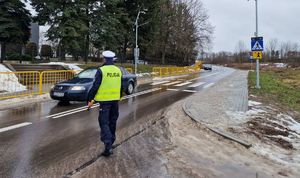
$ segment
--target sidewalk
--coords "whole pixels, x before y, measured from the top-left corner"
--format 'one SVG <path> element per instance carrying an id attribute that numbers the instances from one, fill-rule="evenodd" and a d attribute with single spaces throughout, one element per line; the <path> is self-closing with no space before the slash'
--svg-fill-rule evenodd
<path id="1" fill-rule="evenodd" d="M 291 113 L 280 110 L 276 106 L 265 103 L 260 103 L 254 100 L 257 96 L 253 96 L 248 103 L 248 91 L 247 76 L 248 72 L 238 70 L 230 76 L 217 83 L 212 87 L 196 94 L 191 97 L 187 98 L 183 105 L 183 109 L 188 116 L 202 125 L 221 136 L 234 141 L 246 147 L 249 153 L 253 153 L 259 157 L 269 161 L 273 164 L 270 169 L 277 171 L 279 175 L 283 176 L 290 175 L 290 177 L 299 177 L 300 164 L 300 144 L 299 140 L 300 136 L 300 124 L 292 117 Z M 274 167 L 280 165 L 280 169 Z"/>
<path id="2" fill-rule="evenodd" d="M 184 105 L 185 112 L 195 120 L 211 127 L 218 128 L 226 126 L 230 126 L 239 124 L 243 121 L 238 121 L 234 118 L 230 118 L 228 113 L 233 112 L 246 112 L 248 109 L 248 87 L 247 80 L 248 72 L 246 71 L 236 70 L 231 76 L 227 77 L 210 88 L 200 92 L 187 99 Z"/>

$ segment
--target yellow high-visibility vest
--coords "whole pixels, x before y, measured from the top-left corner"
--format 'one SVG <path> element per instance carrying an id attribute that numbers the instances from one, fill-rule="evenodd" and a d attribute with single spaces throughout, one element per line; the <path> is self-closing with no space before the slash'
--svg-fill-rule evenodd
<path id="1" fill-rule="evenodd" d="M 100 69 L 102 73 L 102 81 L 97 93 L 95 97 L 95 101 L 101 102 L 106 101 L 116 101 L 120 100 L 121 96 L 121 86 L 122 74 L 121 70 L 117 67 L 113 65 L 109 65 L 101 67 L 100 68 Z"/>

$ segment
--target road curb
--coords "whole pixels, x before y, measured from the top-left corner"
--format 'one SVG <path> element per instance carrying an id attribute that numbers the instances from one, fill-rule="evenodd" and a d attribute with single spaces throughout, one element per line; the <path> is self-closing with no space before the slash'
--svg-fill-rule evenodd
<path id="1" fill-rule="evenodd" d="M 0 107 L 0 111 L 9 110 L 7 109 L 12 109 L 20 107 L 23 107 L 27 105 L 39 103 L 45 102 L 52 101 L 52 100 L 49 95 L 50 94 L 45 94 L 43 95 L 38 95 L 36 96 L 32 95 L 25 97 L 16 98 L 4 100 L 0 101 L 1 106 Z"/>
<path id="2" fill-rule="evenodd" d="M 203 122 L 199 121 L 201 119 L 196 119 L 197 117 L 196 115 L 195 117 L 189 109 L 188 110 L 186 104 L 190 101 L 185 101 L 183 105 L 182 106 L 183 110 L 191 119 L 200 124 L 203 125 L 210 130 L 215 133 L 227 139 L 235 142 L 239 144 L 240 144 L 248 149 L 253 145 L 249 143 L 228 133 L 225 132 L 225 131 L 210 127 L 209 125 Z"/>

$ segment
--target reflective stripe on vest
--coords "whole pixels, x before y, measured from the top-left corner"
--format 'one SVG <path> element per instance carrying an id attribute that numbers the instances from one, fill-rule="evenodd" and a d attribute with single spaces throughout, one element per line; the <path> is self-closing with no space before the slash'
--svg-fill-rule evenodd
<path id="1" fill-rule="evenodd" d="M 102 73 L 102 81 L 97 93 L 95 97 L 95 101 L 100 101 L 98 102 L 105 101 L 116 101 L 120 100 L 121 90 L 121 86 L 122 74 L 121 70 L 117 67 L 113 65 L 108 65 L 106 66 L 100 67 L 100 69 Z"/>

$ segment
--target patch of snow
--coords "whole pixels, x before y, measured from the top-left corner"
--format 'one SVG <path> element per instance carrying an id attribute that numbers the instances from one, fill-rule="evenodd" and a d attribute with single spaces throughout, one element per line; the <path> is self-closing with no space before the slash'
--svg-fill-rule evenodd
<path id="1" fill-rule="evenodd" d="M 151 73 L 139 73 L 135 75 L 138 77 L 144 77 L 151 76 Z"/>
<path id="2" fill-rule="evenodd" d="M 5 94 L 7 94 L 7 92 L 18 92 L 25 91 L 27 87 L 19 83 L 19 80 L 16 75 L 12 73 L 10 74 L 6 74 L 2 73 L 4 74 L 0 74 L 0 91 L 5 91 Z M 4 65 L 0 64 L 0 72 L 13 72 L 4 66 Z"/>
<path id="3" fill-rule="evenodd" d="M 289 136 L 277 135 L 265 135 L 265 137 L 270 138 L 279 138 L 284 140 L 292 144 L 294 149 L 293 151 L 284 149 L 277 146 L 271 144 L 255 143 L 251 149 L 253 151 L 257 154 L 279 163 L 287 166 L 291 166 L 295 168 L 300 169 L 300 153 L 299 155 L 300 147 L 300 124 L 290 116 L 286 114 L 281 113 L 269 118 L 270 117 L 255 117 L 258 116 L 265 116 L 264 114 L 268 115 L 269 111 L 263 114 L 261 109 L 252 109 L 253 111 L 250 110 L 240 117 L 249 117 L 243 119 L 250 119 L 251 116 L 256 118 L 256 119 L 260 118 L 264 120 L 261 124 L 262 125 L 268 126 L 280 131 L 289 131 Z M 274 126 L 275 123 L 279 126 Z"/>
<path id="4" fill-rule="evenodd" d="M 287 64 L 283 63 L 274 63 L 274 65 L 278 68 L 283 68 L 287 67 Z"/>
<path id="5" fill-rule="evenodd" d="M 0 72 L 13 72 L 4 66 L 5 65 L 0 64 Z"/>
<path id="6" fill-rule="evenodd" d="M 229 117 L 232 120 L 236 122 L 237 121 L 243 122 L 247 121 L 253 117 L 254 116 L 264 113 L 265 113 L 267 112 L 261 109 L 253 108 L 252 109 L 247 111 L 248 112 L 240 112 L 226 111 L 226 113 Z"/>
<path id="7" fill-rule="evenodd" d="M 248 106 L 252 107 L 253 106 L 261 105 L 262 103 L 250 100 L 248 102 Z"/>
<path id="8" fill-rule="evenodd" d="M 66 66 L 71 70 L 82 71 L 83 69 L 77 66 L 80 64 L 75 63 L 71 63 L 57 62 L 51 62 L 49 63 L 42 63 L 45 65 L 59 65 Z"/>
<path id="9" fill-rule="evenodd" d="M 288 128 L 298 133 L 299 135 L 300 133 L 300 123 L 299 123 L 292 118 L 291 116 L 284 114 L 278 114 L 277 117 L 279 119 L 283 122 L 287 123 L 287 127 L 290 127 Z"/>
<path id="10" fill-rule="evenodd" d="M 296 167 L 300 168 L 300 155 L 295 154 L 293 155 L 290 154 L 290 151 L 278 148 L 275 149 L 274 146 L 270 145 L 260 144 L 253 144 L 253 146 L 249 149 L 259 155 L 266 157 L 269 159 L 284 165 Z"/>
<path id="11" fill-rule="evenodd" d="M 262 66 L 269 66 L 268 62 L 267 64 L 259 64 Z"/>

